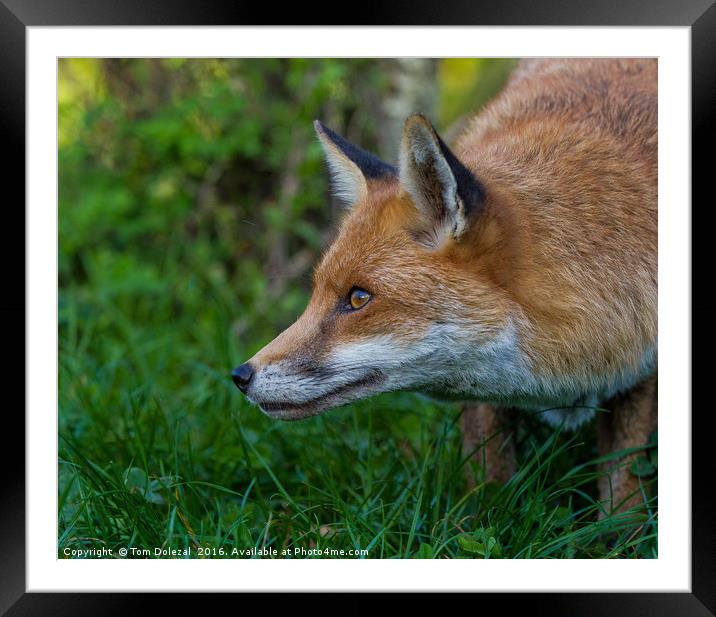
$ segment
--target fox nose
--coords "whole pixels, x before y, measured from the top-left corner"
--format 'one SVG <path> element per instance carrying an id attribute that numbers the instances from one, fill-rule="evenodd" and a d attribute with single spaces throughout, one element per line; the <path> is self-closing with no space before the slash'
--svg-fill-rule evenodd
<path id="1" fill-rule="evenodd" d="M 234 369 L 231 374 L 234 383 L 241 392 L 246 393 L 248 388 L 249 383 L 254 373 L 253 369 L 249 363 L 245 363 Z"/>

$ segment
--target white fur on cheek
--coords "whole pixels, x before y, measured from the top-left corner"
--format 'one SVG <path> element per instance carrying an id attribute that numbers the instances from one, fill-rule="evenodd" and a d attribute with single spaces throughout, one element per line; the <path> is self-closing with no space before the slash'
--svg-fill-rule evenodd
<path id="1" fill-rule="evenodd" d="M 627 389 L 648 375 L 655 364 L 654 354 L 649 349 L 642 364 L 633 374 L 605 377 L 586 383 L 575 376 L 564 375 L 559 378 L 535 373 L 519 345 L 519 321 L 510 318 L 501 332 L 480 332 L 476 325 L 458 322 L 433 324 L 418 342 L 407 343 L 394 336 L 383 336 L 341 346 L 331 354 L 330 365 L 348 370 L 369 366 L 380 369 L 387 377 L 380 390 L 420 390 L 449 395 L 464 400 L 480 400 L 502 406 L 512 406 L 539 412 L 539 418 L 553 425 L 564 423 L 565 429 L 574 429 L 593 417 L 595 407 L 616 393 Z"/>
<path id="2" fill-rule="evenodd" d="M 420 340 L 408 343 L 395 336 L 376 337 L 342 346 L 334 350 L 329 359 L 329 367 L 352 369 L 360 366 L 377 368 L 386 374 L 386 379 L 383 390 L 411 389 L 441 390 L 468 398 L 473 395 L 509 391 L 528 378 L 528 370 L 518 350 L 514 336 L 514 328 L 508 325 L 504 332 L 490 335 L 481 331 L 473 325 L 469 328 L 460 323 L 444 323 L 431 325 Z"/>
<path id="3" fill-rule="evenodd" d="M 256 373 L 252 379 L 248 394 L 249 400 L 254 403 L 290 402 L 298 405 L 307 403 L 319 397 L 326 395 L 349 382 L 355 376 L 346 373 L 317 377 L 310 373 L 303 372 L 300 366 L 295 367 L 289 362 L 281 362 L 266 366 Z"/>
<path id="4" fill-rule="evenodd" d="M 307 370 L 298 362 L 285 361 L 263 367 L 252 379 L 248 395 L 251 401 L 259 404 L 288 403 L 324 409 L 381 392 L 397 390 L 416 390 L 446 395 L 463 400 L 475 400 L 540 412 L 539 417 L 552 424 L 564 423 L 567 429 L 575 428 L 593 416 L 593 407 L 644 378 L 656 366 L 656 348 L 647 350 L 640 365 L 628 373 L 606 376 L 591 376 L 588 381 L 578 375 L 549 375 L 536 373 L 520 347 L 521 321 L 510 317 L 500 331 L 484 331 L 477 324 L 457 320 L 430 325 L 419 340 L 407 341 L 396 335 L 376 336 L 337 346 L 321 363 L 321 371 Z M 372 374 L 380 375 L 379 379 L 356 382 Z"/>

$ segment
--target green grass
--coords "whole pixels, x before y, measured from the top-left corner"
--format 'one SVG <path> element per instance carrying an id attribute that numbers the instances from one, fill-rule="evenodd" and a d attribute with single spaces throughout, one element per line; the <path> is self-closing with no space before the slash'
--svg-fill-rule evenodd
<path id="1" fill-rule="evenodd" d="M 59 558 L 68 550 L 131 547 L 138 549 L 188 549 L 191 557 L 242 557 L 248 549 L 275 549 L 279 558 L 310 549 L 365 549 L 369 558 L 546 558 L 657 557 L 655 447 L 642 460 L 643 494 L 648 510 L 604 517 L 596 496 L 597 467 L 592 425 L 573 433 L 553 431 L 535 418 L 523 417 L 518 430 L 519 473 L 504 487 L 481 483 L 469 490 L 465 479 L 467 462 L 461 451 L 458 405 L 440 404 L 412 393 L 383 395 L 295 423 L 274 422 L 246 403 L 229 379 L 229 369 L 271 337 L 270 319 L 238 305 L 231 288 L 210 272 L 183 277 L 179 261 L 166 260 L 155 288 L 108 293 L 77 287 L 62 290 L 60 308 Z M 253 335 L 235 336 L 239 315 L 241 329 Z"/>

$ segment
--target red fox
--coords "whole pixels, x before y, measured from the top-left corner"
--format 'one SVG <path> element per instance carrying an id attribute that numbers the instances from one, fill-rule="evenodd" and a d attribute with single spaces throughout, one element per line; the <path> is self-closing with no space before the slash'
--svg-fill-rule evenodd
<path id="1" fill-rule="evenodd" d="M 483 444 L 488 479 L 506 481 L 515 469 L 514 449 L 506 431 L 499 439 L 487 440 L 502 429 L 514 409 L 539 411 L 547 422 L 575 427 L 591 418 L 597 405 L 611 411 L 598 414 L 599 446 L 603 454 L 645 444 L 656 425 L 657 323 L 657 61 L 653 59 L 559 59 L 522 61 L 499 96 L 471 120 L 451 150 L 424 115 L 412 114 L 405 123 L 397 168 L 348 142 L 316 120 L 315 129 L 322 145 L 337 196 L 349 206 L 337 236 L 315 270 L 312 297 L 301 318 L 231 374 L 239 389 L 273 419 L 296 420 L 380 392 L 409 389 L 468 402 L 461 417 L 467 451 Z M 622 464 L 606 475 L 600 492 L 608 507 L 623 508 L 639 501 L 637 481 Z"/>

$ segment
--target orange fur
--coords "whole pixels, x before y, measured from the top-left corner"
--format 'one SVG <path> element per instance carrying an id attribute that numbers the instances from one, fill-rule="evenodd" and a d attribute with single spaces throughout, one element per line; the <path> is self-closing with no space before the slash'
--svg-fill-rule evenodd
<path id="1" fill-rule="evenodd" d="M 313 298 L 299 320 L 249 361 L 257 386 L 245 386 L 249 397 L 281 418 L 294 419 L 383 390 L 406 388 L 434 391 L 511 406 L 547 407 L 552 402 L 578 406 L 582 400 L 596 403 L 623 394 L 656 371 L 657 315 L 657 62 L 649 59 L 575 59 L 523 61 L 501 94 L 469 123 L 453 149 L 455 157 L 480 184 L 480 203 L 465 204 L 460 172 L 448 158 L 426 119 L 409 117 L 401 150 L 401 174 L 360 177 L 361 153 L 350 160 L 319 122 L 319 131 L 333 174 L 347 173 L 345 191 L 355 187 L 356 202 L 345 216 L 336 239 L 315 270 Z M 341 309 L 354 286 L 370 291 L 372 298 L 365 307 L 354 311 Z M 482 420 L 470 426 L 493 424 Z"/>
<path id="2" fill-rule="evenodd" d="M 455 152 L 488 187 L 489 213 L 497 223 L 490 268 L 496 284 L 504 288 L 529 317 L 532 328 L 523 345 L 538 369 L 554 375 L 568 373 L 604 373 L 625 365 L 635 365 L 644 349 L 655 343 L 657 334 L 657 121 L 656 60 L 545 60 L 526 62 L 515 74 L 501 96 L 474 120 L 458 142 Z M 475 243 L 465 243 L 475 258 L 481 244 L 478 237 Z"/>

